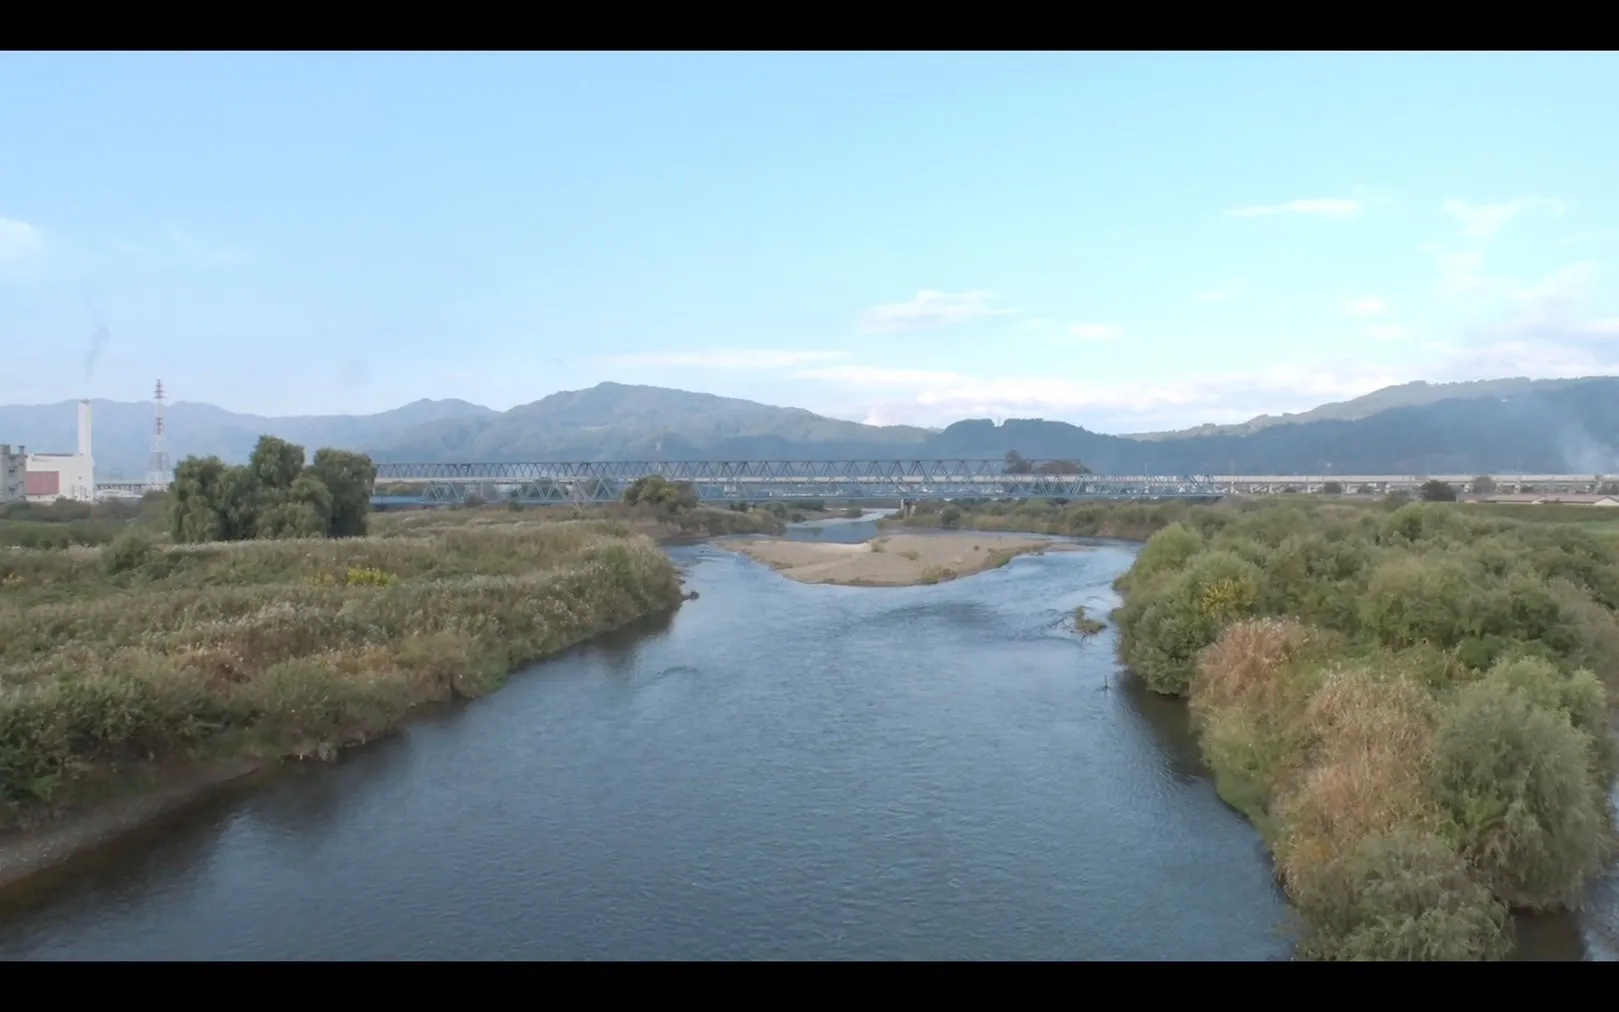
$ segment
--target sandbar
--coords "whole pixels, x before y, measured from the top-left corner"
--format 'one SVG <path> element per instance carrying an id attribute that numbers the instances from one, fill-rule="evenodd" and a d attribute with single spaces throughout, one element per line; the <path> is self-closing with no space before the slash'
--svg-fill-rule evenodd
<path id="1" fill-rule="evenodd" d="M 858 543 L 824 543 L 771 538 L 752 538 L 721 542 L 717 545 L 768 565 L 787 578 L 803 583 L 877 587 L 908 586 L 943 582 L 1001 566 L 1017 555 L 1042 552 L 1081 550 L 1082 546 L 1040 539 L 1011 537 L 981 533 L 934 535 L 889 535 Z"/>

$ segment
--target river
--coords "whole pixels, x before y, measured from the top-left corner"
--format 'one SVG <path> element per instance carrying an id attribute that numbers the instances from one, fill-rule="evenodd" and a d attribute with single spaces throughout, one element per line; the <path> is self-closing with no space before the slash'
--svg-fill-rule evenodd
<path id="1" fill-rule="evenodd" d="M 797 584 L 710 544 L 671 549 L 699 596 L 674 615 L 603 639 L 520 673 L 498 694 L 414 721 L 405 732 L 326 764 L 297 765 L 240 788 L 0 897 L 0 957 L 66 959 L 1288 959 L 1287 913 L 1253 829 L 1218 800 L 1187 731 L 1184 706 L 1140 691 L 1118 677 L 1113 630 L 1083 641 L 1070 628 L 1076 605 L 1104 615 L 1117 601 L 1110 582 L 1132 562 L 1134 547 L 1106 542 L 1092 551 L 1020 558 L 1002 569 L 932 587 L 865 589 Z M 1567 958 L 1583 933 L 1559 919 L 1537 924 L 1554 957 Z M 871 536 L 861 522 L 794 535 L 844 540 Z"/>

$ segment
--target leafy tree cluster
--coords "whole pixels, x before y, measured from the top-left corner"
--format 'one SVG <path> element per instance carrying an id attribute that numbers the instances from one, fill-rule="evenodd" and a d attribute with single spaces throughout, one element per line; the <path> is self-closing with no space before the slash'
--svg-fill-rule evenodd
<path id="1" fill-rule="evenodd" d="M 1191 515 L 1153 535 L 1120 585 L 1127 596 L 1117 616 L 1122 656 L 1151 689 L 1189 696 L 1203 748 L 1223 797 L 1250 816 L 1267 841 L 1305 924 L 1303 952 L 1325 958 L 1445 959 L 1498 957 L 1506 951 L 1507 910 L 1553 908 L 1577 902 L 1611 842 L 1609 788 L 1614 770 L 1607 701 L 1619 684 L 1619 549 L 1579 525 L 1523 523 L 1434 503 L 1412 503 L 1386 513 L 1274 506 L 1247 513 L 1217 507 Z"/>
<path id="2" fill-rule="evenodd" d="M 1457 492 L 1450 484 L 1438 479 L 1431 479 L 1423 484 L 1419 491 L 1420 498 L 1426 502 L 1453 502 L 1457 500 Z"/>
<path id="3" fill-rule="evenodd" d="M 227 465 L 217 457 L 188 457 L 176 467 L 167 508 L 171 537 L 181 543 L 311 537 L 351 537 L 365 534 L 376 467 L 364 454 L 329 448 L 317 451 L 312 462 L 306 464 L 304 447 L 268 435 L 260 438 L 246 465 Z"/>
<path id="4" fill-rule="evenodd" d="M 679 513 L 696 508 L 700 501 L 695 486 L 687 482 L 670 482 L 661 475 L 651 475 L 636 480 L 624 492 L 621 498 L 624 503 L 632 506 L 646 504 L 671 513 Z"/>
<path id="5" fill-rule="evenodd" d="M 1005 463 L 1002 474 L 1012 475 L 1039 474 L 1088 474 L 1092 471 L 1082 463 L 1071 460 L 1049 460 L 1036 464 L 1025 458 L 1017 450 L 1008 450 L 1004 456 Z"/>

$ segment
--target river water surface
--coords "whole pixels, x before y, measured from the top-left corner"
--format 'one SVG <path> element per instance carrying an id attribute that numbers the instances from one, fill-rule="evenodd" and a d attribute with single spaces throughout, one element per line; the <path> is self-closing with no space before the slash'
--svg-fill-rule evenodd
<path id="1" fill-rule="evenodd" d="M 0 956 L 13 958 L 366 959 L 1287 959 L 1287 914 L 1253 830 L 1218 800 L 1187 733 L 1184 706 L 1139 692 L 1116 674 L 1114 630 L 1083 641 L 1071 631 L 1076 605 L 1102 616 L 1118 601 L 1109 584 L 1133 561 L 1133 546 L 1101 543 L 1091 551 L 1018 558 L 1002 569 L 931 587 L 865 589 L 796 584 L 745 558 L 705 544 L 671 550 L 699 597 L 671 618 L 612 636 L 516 675 L 499 694 L 413 722 L 404 733 L 324 765 L 299 766 L 227 795 L 0 899 Z M 863 522 L 795 535 L 847 541 L 872 534 Z"/>

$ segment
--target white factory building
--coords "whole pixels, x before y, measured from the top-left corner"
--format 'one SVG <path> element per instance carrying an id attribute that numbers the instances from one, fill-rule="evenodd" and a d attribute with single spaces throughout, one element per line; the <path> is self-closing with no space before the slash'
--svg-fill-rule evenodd
<path id="1" fill-rule="evenodd" d="M 86 502 L 95 501 L 94 468 L 92 450 L 92 417 L 91 402 L 87 399 L 78 403 L 78 445 L 76 453 L 32 453 L 27 456 L 25 480 L 26 499 L 30 502 L 47 503 L 63 498 Z"/>

